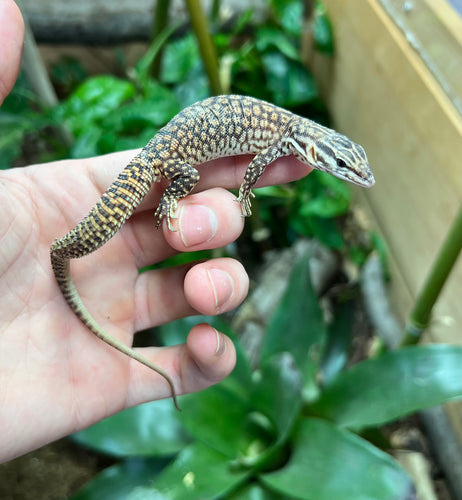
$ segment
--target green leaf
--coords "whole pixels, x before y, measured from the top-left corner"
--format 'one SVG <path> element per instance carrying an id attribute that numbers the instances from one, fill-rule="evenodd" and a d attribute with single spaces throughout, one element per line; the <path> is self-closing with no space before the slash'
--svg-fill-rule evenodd
<path id="1" fill-rule="evenodd" d="M 301 401 L 302 381 L 300 372 L 298 371 L 290 354 L 285 352 L 272 356 L 262 367 L 259 379 L 255 384 L 252 394 L 251 400 L 256 409 L 268 417 L 274 426 L 277 432 L 277 438 L 274 444 L 278 445 L 286 440 L 300 409 Z"/>
<path id="2" fill-rule="evenodd" d="M 249 441 L 246 436 L 246 418 L 250 410 L 247 398 L 235 391 L 229 380 L 231 376 L 221 383 L 203 391 L 182 397 L 181 402 L 182 411 L 180 417 L 185 429 L 197 440 L 233 460 L 240 453 L 244 453 Z"/>
<path id="3" fill-rule="evenodd" d="M 410 499 L 413 486 L 408 476 L 391 457 L 360 438 L 325 421 L 310 418 L 302 421 L 294 439 L 294 448 L 289 461 L 283 469 L 261 476 L 262 482 L 284 495 L 307 500 L 330 500 L 334 499 L 349 500 L 401 500 Z"/>
<path id="4" fill-rule="evenodd" d="M 175 98 L 173 106 L 171 101 L 165 101 L 161 100 L 157 101 L 152 100 L 148 102 L 146 101 L 132 102 L 121 107 L 116 114 L 110 115 L 102 121 L 102 127 L 107 130 L 122 133 L 136 133 L 145 129 L 149 129 L 152 137 L 157 129 L 164 125 L 179 111 L 179 107 Z"/>
<path id="5" fill-rule="evenodd" d="M 86 158 L 98 155 L 100 152 L 98 146 L 98 141 L 100 140 L 102 131 L 99 126 L 89 124 L 87 128 L 75 141 L 71 148 L 70 153 L 70 158 Z"/>
<path id="6" fill-rule="evenodd" d="M 72 132 L 77 136 L 86 131 L 88 125 L 99 123 L 104 119 L 112 112 L 119 110 L 122 104 L 135 95 L 135 86 L 130 82 L 107 75 L 93 77 L 87 80 L 81 85 L 76 90 L 70 97 L 55 108 L 53 115 L 55 120 L 64 120 Z"/>
<path id="7" fill-rule="evenodd" d="M 300 209 L 300 213 L 302 217 L 310 217 L 312 216 L 326 218 L 332 218 L 347 213 L 351 202 L 351 193 L 346 183 L 325 172 L 315 171 L 310 177 L 310 181 L 317 184 L 313 190 L 317 193 L 311 198 L 306 200 L 302 205 Z"/>
<path id="8" fill-rule="evenodd" d="M 334 42 L 332 26 L 324 5 L 321 1 L 316 1 L 314 10 L 313 35 L 316 48 L 321 52 L 327 55 L 332 56 L 334 52 Z"/>
<path id="9" fill-rule="evenodd" d="M 266 75 L 268 89 L 271 93 L 273 102 L 278 105 L 284 107 L 292 107 L 307 103 L 314 100 L 318 95 L 317 88 L 313 77 L 301 63 L 288 59 L 279 52 L 269 52 L 262 56 L 263 67 Z"/>
<path id="10" fill-rule="evenodd" d="M 303 14 L 303 2 L 296 0 L 272 0 L 270 2 L 274 12 L 274 19 L 280 24 L 284 30 L 294 36 L 299 37 L 301 34 Z"/>
<path id="11" fill-rule="evenodd" d="M 288 58 L 298 61 L 299 57 L 298 50 L 286 34 L 277 29 L 272 27 L 265 26 L 258 29 L 256 33 L 256 49 L 262 53 L 271 50 L 277 49 L 277 51 L 283 54 Z"/>
<path id="12" fill-rule="evenodd" d="M 179 112 L 181 108 L 175 93 L 168 88 L 151 79 L 149 79 L 145 85 L 144 90 L 144 103 L 151 101 L 155 103 L 157 116 L 156 119 L 156 124 L 160 126 L 166 123 L 175 115 Z"/>
<path id="13" fill-rule="evenodd" d="M 262 348 L 262 364 L 277 353 L 286 352 L 290 353 L 301 373 L 306 374 L 309 365 L 313 363 L 314 346 L 323 340 L 325 336 L 325 325 L 315 292 L 312 287 L 309 269 L 309 259 L 305 254 L 293 268 L 287 288 L 269 322 Z"/>
<path id="14" fill-rule="evenodd" d="M 139 500 L 143 498 L 152 498 L 152 496 L 139 496 L 138 493 L 145 487 L 151 484 L 153 480 L 166 465 L 165 460 L 155 459 L 131 459 L 119 464 L 115 465 L 104 470 L 88 483 L 76 494 L 71 497 L 71 500 L 127 500 L 131 498 Z"/>
<path id="15" fill-rule="evenodd" d="M 231 495 L 226 497 L 227 500 L 288 500 L 286 496 L 282 496 L 275 492 L 265 488 L 259 484 L 246 484 Z"/>
<path id="16" fill-rule="evenodd" d="M 339 250 L 343 248 L 345 244 L 341 232 L 340 232 L 334 219 L 314 217 L 305 218 L 297 215 L 291 222 L 296 230 L 303 235 L 316 237 L 319 241 L 328 247 Z"/>
<path id="17" fill-rule="evenodd" d="M 134 136 L 128 135 L 120 135 L 114 131 L 109 131 L 105 132 L 101 130 L 101 135 L 96 145 L 99 154 L 105 154 L 117 151 L 122 151 L 144 147 L 150 139 L 154 136 L 157 131 L 156 129 L 146 128 L 139 131 Z"/>
<path id="18" fill-rule="evenodd" d="M 376 358 L 361 362 L 339 375 L 323 392 L 320 400 L 310 407 L 309 411 L 332 420 L 341 426 L 356 429 L 385 423 L 415 411 L 450 401 L 462 397 L 462 346 L 426 345 L 410 347 L 382 354 Z"/>
<path id="19" fill-rule="evenodd" d="M 36 108 L 39 104 L 37 97 L 31 90 L 26 76 L 24 70 L 21 69 L 15 84 L 10 94 L 6 96 L 1 106 L 0 114 L 6 113 L 22 117 L 27 116 L 31 111 L 32 107 Z"/>
<path id="20" fill-rule="evenodd" d="M 149 488 L 145 488 L 144 493 L 152 495 L 145 498 L 159 498 L 163 500 L 199 500 L 220 498 L 243 482 L 250 473 L 246 471 L 239 471 L 231 468 L 227 456 L 211 449 L 200 443 L 196 443 L 184 449 L 172 463 L 163 471 Z M 155 494 L 162 496 L 156 497 Z"/>
<path id="21" fill-rule="evenodd" d="M 186 79 L 189 73 L 200 61 L 200 56 L 197 41 L 193 34 L 189 34 L 166 45 L 162 59 L 161 76 L 160 81 L 173 84 L 180 83 Z"/>
<path id="22" fill-rule="evenodd" d="M 12 167 L 12 162 L 20 156 L 21 152 L 21 147 L 24 135 L 31 129 L 32 123 L 23 117 L 1 112 L 0 115 L 0 169 L 6 169 Z"/>
<path id="23" fill-rule="evenodd" d="M 73 439 L 79 443 L 97 450 L 103 453 L 115 456 L 164 456 L 173 454 L 181 450 L 190 440 L 178 420 L 178 412 L 169 400 L 161 400 L 148 403 L 125 410 L 73 435 Z"/>
<path id="24" fill-rule="evenodd" d="M 264 363 L 260 372 L 256 373 L 257 378 L 251 396 L 252 406 L 258 411 L 252 414 L 256 426 L 260 425 L 261 433 L 255 431 L 255 439 L 250 444 L 247 455 L 238 460 L 241 465 L 261 470 L 268 470 L 281 465 L 286 460 L 286 451 L 284 447 L 300 410 L 302 399 L 302 378 L 300 373 L 297 369 L 290 354 L 285 352 L 274 356 Z"/>
<path id="25" fill-rule="evenodd" d="M 210 96 L 210 89 L 208 79 L 204 71 L 202 64 L 197 64 L 188 74 L 184 80 L 175 86 L 174 93 L 180 104 L 181 108 L 184 108 L 194 103 Z"/>
<path id="26" fill-rule="evenodd" d="M 356 302 L 355 298 L 348 297 L 344 298 L 340 298 L 335 305 L 333 322 L 329 325 L 326 345 L 323 354 L 320 370 L 320 378 L 324 384 L 329 384 L 343 369 L 347 362 L 353 335 L 354 316 L 356 311 Z"/>

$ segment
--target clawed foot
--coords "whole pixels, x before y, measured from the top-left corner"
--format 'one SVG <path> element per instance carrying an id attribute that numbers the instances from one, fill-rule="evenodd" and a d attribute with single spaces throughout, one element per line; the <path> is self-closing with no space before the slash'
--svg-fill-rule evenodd
<path id="1" fill-rule="evenodd" d="M 246 192 L 240 192 L 238 198 L 236 198 L 236 201 L 240 203 L 241 205 L 242 212 L 244 217 L 248 217 L 252 215 L 251 208 L 250 197 L 255 197 L 255 195 L 250 191 Z"/>
<path id="2" fill-rule="evenodd" d="M 167 219 L 168 229 L 173 232 L 177 231 L 172 224 L 172 220 L 177 219 L 175 215 L 177 208 L 177 199 L 170 199 L 162 198 L 160 203 L 155 213 L 155 217 L 157 218 L 156 227 L 157 230 L 160 226 L 164 217 L 168 218 Z"/>

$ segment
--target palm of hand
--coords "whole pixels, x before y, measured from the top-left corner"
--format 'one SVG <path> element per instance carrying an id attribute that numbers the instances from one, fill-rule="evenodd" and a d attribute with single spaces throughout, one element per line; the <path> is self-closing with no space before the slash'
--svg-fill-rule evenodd
<path id="1" fill-rule="evenodd" d="M 22 435 L 29 449 L 46 441 L 46 435 L 55 438 L 86 426 L 127 406 L 170 395 L 168 386 L 157 374 L 113 349 L 92 335 L 71 311 L 61 295 L 53 276 L 49 259 L 49 248 L 52 241 L 63 234 L 83 216 L 105 188 L 90 174 L 99 175 L 104 185 L 104 170 L 94 169 L 84 163 L 64 162 L 58 166 L 53 164 L 6 172 L 1 181 L 6 188 L 0 202 L 2 207 L 0 225 L 2 244 L 0 250 L 1 319 L 0 338 L 0 427 L 7 436 Z M 161 260 L 174 252 L 160 231 L 156 231 L 153 210 L 149 209 L 136 214 L 117 236 L 97 252 L 76 262 L 73 274 L 78 289 L 94 318 L 113 336 L 130 345 L 134 331 L 190 314 L 195 311 L 184 297 L 183 286 L 186 269 L 182 268 L 138 274 L 138 267 Z M 142 353 L 171 373 L 180 392 L 188 392 L 202 388 L 224 377 L 233 367 L 233 351 L 230 343 L 221 366 L 214 366 L 211 358 L 216 356 L 216 333 L 207 332 L 199 326 L 191 345 L 171 348 L 148 348 Z M 246 294 L 245 282 L 228 306 L 235 307 Z M 7 457 L 9 446 L 18 448 L 17 442 L 3 444 Z M 239 231 L 234 230 L 228 237 L 234 239 Z M 200 300 L 207 300 L 206 294 L 199 294 Z M 242 273 L 232 262 L 231 268 Z M 214 345 L 211 352 L 210 337 Z"/>
<path id="2" fill-rule="evenodd" d="M 9 404 L 12 412 L 16 412 L 15 403 L 20 406 L 23 400 L 50 401 L 62 411 L 74 416 L 75 425 L 79 426 L 79 415 L 84 413 L 89 421 L 99 416 L 90 414 L 101 406 L 94 401 L 109 399 L 104 395 L 111 393 L 120 395 L 119 400 L 111 400 L 111 407 L 105 407 L 104 412 L 115 412 L 126 404 L 129 377 L 130 361 L 126 356 L 118 355 L 89 333 L 82 323 L 74 316 L 62 298 L 54 280 L 49 263 L 49 247 L 54 238 L 65 233 L 75 216 L 72 212 L 66 214 L 57 209 L 60 203 L 67 204 L 66 196 L 72 194 L 82 207 L 88 207 L 98 195 L 88 179 L 83 183 L 67 173 L 65 184 L 56 189 L 57 180 L 43 175 L 16 175 L 15 183 L 2 198 L 2 242 L 1 249 L 2 327 L 0 337 L 0 373 L 15 374 L 23 380 L 9 380 L 10 387 L 21 387 L 20 392 L 10 396 Z M 128 241 L 132 235 L 127 231 L 124 238 L 117 238 L 111 241 L 111 248 L 103 249 L 92 257 L 90 262 L 80 261 L 75 280 L 86 282 L 81 291 L 86 303 L 101 306 L 101 322 L 107 313 L 117 328 L 126 333 L 135 331 L 135 286 L 138 276 L 136 263 Z M 57 190 L 58 195 L 54 201 L 48 190 Z M 60 189 L 64 200 L 58 201 Z M 123 338 L 123 342 L 130 342 L 131 338 Z"/>

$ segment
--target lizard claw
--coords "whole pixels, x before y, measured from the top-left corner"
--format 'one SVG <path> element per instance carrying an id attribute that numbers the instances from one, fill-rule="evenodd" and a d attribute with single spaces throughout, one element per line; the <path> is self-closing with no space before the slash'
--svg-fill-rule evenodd
<path id="1" fill-rule="evenodd" d="M 165 199 L 163 198 L 160 203 L 155 213 L 155 217 L 157 218 L 156 227 L 157 230 L 160 226 L 164 217 L 168 218 L 167 219 L 168 229 L 173 232 L 176 232 L 176 230 L 173 226 L 171 221 L 178 218 L 174 215 L 177 209 L 177 200 L 173 199 Z"/>
<path id="2" fill-rule="evenodd" d="M 256 196 L 250 191 L 247 193 L 239 193 L 239 195 L 237 199 L 236 197 L 236 201 L 240 203 L 241 205 L 242 212 L 244 217 L 248 217 L 252 215 L 250 199 L 248 198 Z"/>

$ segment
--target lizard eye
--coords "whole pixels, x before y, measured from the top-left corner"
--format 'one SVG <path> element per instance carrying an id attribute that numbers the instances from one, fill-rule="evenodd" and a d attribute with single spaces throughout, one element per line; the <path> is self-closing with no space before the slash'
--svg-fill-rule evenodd
<path id="1" fill-rule="evenodd" d="M 347 166 L 346 162 L 342 159 L 341 158 L 337 158 L 336 161 L 337 166 L 340 168 L 346 168 Z"/>

